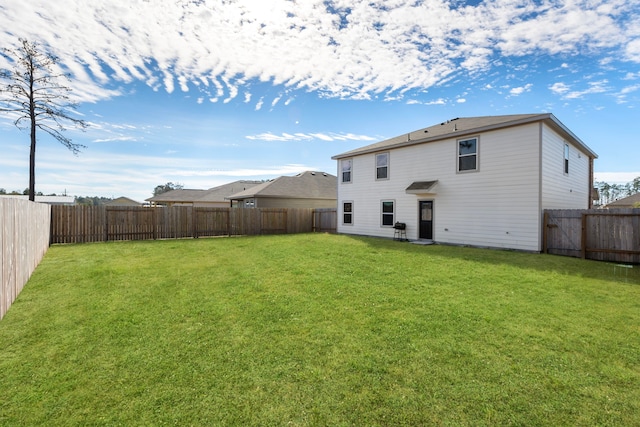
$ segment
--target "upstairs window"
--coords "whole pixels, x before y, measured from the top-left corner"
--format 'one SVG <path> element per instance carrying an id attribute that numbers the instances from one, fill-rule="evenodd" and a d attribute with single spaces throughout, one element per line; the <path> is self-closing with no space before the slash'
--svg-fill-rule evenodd
<path id="1" fill-rule="evenodd" d="M 566 144 L 564 146 L 564 174 L 569 174 L 569 146 L 570 145 Z"/>
<path id="2" fill-rule="evenodd" d="M 458 143 L 458 172 L 471 171 L 476 171 L 478 168 L 477 160 L 478 160 L 478 138 L 469 138 L 471 139 L 459 140 Z"/>
<path id="3" fill-rule="evenodd" d="M 389 153 L 381 153 L 376 155 L 376 179 L 381 180 L 388 179 L 389 175 Z"/>
<path id="4" fill-rule="evenodd" d="M 383 200 L 381 207 L 381 225 L 385 227 L 388 226 L 390 227 L 394 225 L 394 200 Z"/>
<path id="5" fill-rule="evenodd" d="M 345 183 L 350 183 L 352 180 L 352 159 L 345 159 L 341 161 L 341 166 L 342 182 Z"/>
<path id="6" fill-rule="evenodd" d="M 352 225 L 353 223 L 353 202 L 349 201 L 350 202 L 343 202 L 343 224 L 346 225 Z"/>

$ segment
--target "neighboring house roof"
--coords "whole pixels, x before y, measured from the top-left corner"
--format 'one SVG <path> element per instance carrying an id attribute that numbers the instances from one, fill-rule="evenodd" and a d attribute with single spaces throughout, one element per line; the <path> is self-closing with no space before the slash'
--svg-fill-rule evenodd
<path id="1" fill-rule="evenodd" d="M 205 191 L 204 195 L 197 200 L 199 202 L 228 202 L 227 196 L 253 188 L 258 185 L 262 184 L 262 181 L 242 180 L 241 180 L 215 187 Z"/>
<path id="2" fill-rule="evenodd" d="M 294 176 L 283 176 L 229 196 L 227 200 L 240 200 L 259 197 L 266 198 L 296 198 L 319 199 L 337 199 L 337 180 L 336 176 L 324 172 L 306 171 Z"/>
<path id="3" fill-rule="evenodd" d="M 34 201 L 40 203 L 44 203 L 52 205 L 75 205 L 75 196 L 40 196 L 36 195 L 34 198 Z M 1 197 L 13 198 L 18 199 L 26 200 L 30 199 L 28 195 L 1 195 Z"/>
<path id="4" fill-rule="evenodd" d="M 111 206 L 138 206 L 142 205 L 142 204 L 134 200 L 127 197 L 122 196 L 108 202 L 104 205 Z"/>
<path id="5" fill-rule="evenodd" d="M 624 208 L 633 207 L 637 204 L 640 205 L 640 193 L 636 193 L 636 194 L 620 199 L 610 203 L 605 206 L 607 208 Z"/>
<path id="6" fill-rule="evenodd" d="M 193 189 L 184 189 L 172 190 L 150 198 L 146 199 L 146 201 L 158 203 L 169 203 L 224 202 L 228 201 L 227 197 L 235 193 L 249 189 L 262 183 L 262 181 L 244 180 L 239 180 L 233 182 L 214 187 L 207 190 Z"/>
<path id="7" fill-rule="evenodd" d="M 595 159 L 598 155 L 567 128 L 551 113 L 542 114 L 527 114 L 457 118 L 379 142 L 349 151 L 332 157 L 334 160 L 395 148 L 431 142 L 449 138 L 460 137 L 471 134 L 537 122 L 544 122 L 565 138 L 569 140 L 587 155 Z"/>

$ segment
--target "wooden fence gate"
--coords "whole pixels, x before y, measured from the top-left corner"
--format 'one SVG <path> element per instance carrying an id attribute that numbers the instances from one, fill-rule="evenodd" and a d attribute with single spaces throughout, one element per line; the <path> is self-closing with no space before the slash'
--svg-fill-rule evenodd
<path id="1" fill-rule="evenodd" d="M 545 210 L 543 224 L 543 252 L 553 254 L 577 257 L 596 260 L 635 264 L 640 263 L 640 209 L 593 209 L 589 210 Z"/>

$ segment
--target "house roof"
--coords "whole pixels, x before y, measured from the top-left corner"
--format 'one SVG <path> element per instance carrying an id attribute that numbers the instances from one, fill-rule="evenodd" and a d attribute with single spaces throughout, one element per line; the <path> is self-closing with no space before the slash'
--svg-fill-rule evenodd
<path id="1" fill-rule="evenodd" d="M 75 196 L 40 196 L 36 195 L 34 198 L 34 202 L 40 203 L 44 203 L 52 205 L 75 205 Z M 20 199 L 25 200 L 29 199 L 29 195 L 1 195 L 1 197 Z"/>
<path id="2" fill-rule="evenodd" d="M 437 179 L 433 181 L 415 181 L 404 190 L 408 194 L 435 194 L 435 188 L 438 182 Z"/>
<path id="3" fill-rule="evenodd" d="M 227 199 L 232 200 L 239 200 L 258 197 L 275 198 L 297 198 L 320 199 L 337 199 L 337 180 L 336 176 L 324 172 L 306 171 L 294 176 L 283 176 L 229 196 Z"/>
<path id="4" fill-rule="evenodd" d="M 538 122 L 544 122 L 565 138 L 569 140 L 587 155 L 595 159 L 598 155 L 567 128 L 551 113 L 542 114 L 527 114 L 457 118 L 379 142 L 333 156 L 332 159 L 336 160 L 351 157 L 357 155 L 366 154 L 389 149 L 396 148 L 437 141 L 450 138 L 456 138 L 481 132 Z"/>
<path id="5" fill-rule="evenodd" d="M 246 190 L 261 183 L 263 181 L 245 180 L 240 180 L 214 187 L 207 190 L 193 189 L 184 189 L 172 190 L 150 198 L 145 201 L 160 203 L 177 203 L 184 202 L 188 203 L 199 202 L 226 202 L 226 197 L 237 192 Z"/>
<path id="6" fill-rule="evenodd" d="M 160 194 L 147 199 L 145 201 L 156 202 L 174 202 L 172 203 L 189 201 L 190 202 L 202 196 L 205 190 L 193 189 L 174 189 Z"/>
<path id="7" fill-rule="evenodd" d="M 241 180 L 215 187 L 205 191 L 204 195 L 197 200 L 199 202 L 227 202 L 227 197 L 238 192 L 248 190 L 262 183 L 262 181 L 244 180 Z"/>
<path id="8" fill-rule="evenodd" d="M 125 205 L 128 206 L 132 206 L 141 205 L 141 203 L 127 197 L 122 196 L 117 198 L 106 203 L 105 204 L 105 205 L 116 206 L 121 206 Z"/>
<path id="9" fill-rule="evenodd" d="M 633 207 L 636 203 L 640 204 L 640 193 L 636 193 L 636 194 L 617 200 L 606 205 L 607 208 L 626 207 Z"/>

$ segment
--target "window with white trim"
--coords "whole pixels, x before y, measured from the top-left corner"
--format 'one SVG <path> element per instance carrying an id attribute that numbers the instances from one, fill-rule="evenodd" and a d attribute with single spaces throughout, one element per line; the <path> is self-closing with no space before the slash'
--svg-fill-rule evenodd
<path id="1" fill-rule="evenodd" d="M 394 207 L 395 203 L 393 200 L 383 200 L 381 203 L 381 226 L 386 227 L 391 227 L 394 225 L 395 211 Z"/>
<path id="2" fill-rule="evenodd" d="M 474 171 L 478 171 L 478 137 L 462 140 L 458 140 L 458 172 Z"/>
<path id="3" fill-rule="evenodd" d="M 570 154 L 569 150 L 569 146 L 568 144 L 564 144 L 564 160 L 563 164 L 564 170 L 564 174 L 569 174 L 569 154 Z"/>
<path id="4" fill-rule="evenodd" d="M 376 161 L 376 180 L 384 180 L 389 178 L 389 153 L 380 153 L 375 155 Z"/>
<path id="5" fill-rule="evenodd" d="M 353 202 L 351 201 L 347 201 L 343 202 L 343 225 L 353 225 Z"/>
<path id="6" fill-rule="evenodd" d="M 341 170 L 342 182 L 345 183 L 350 183 L 352 180 L 352 159 L 345 159 L 341 160 Z"/>

